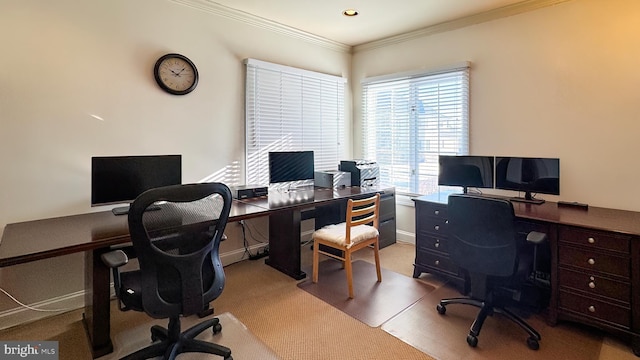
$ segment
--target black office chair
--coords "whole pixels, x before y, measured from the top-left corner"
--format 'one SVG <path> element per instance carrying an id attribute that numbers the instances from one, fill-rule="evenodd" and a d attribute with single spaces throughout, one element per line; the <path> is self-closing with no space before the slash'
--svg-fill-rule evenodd
<path id="1" fill-rule="evenodd" d="M 144 359 L 162 356 L 166 359 L 173 359 L 181 352 L 201 352 L 219 355 L 228 360 L 232 359 L 229 348 L 193 338 L 208 328 L 212 328 L 214 334 L 220 332 L 222 328 L 217 318 L 208 319 L 181 333 L 180 317 L 197 314 L 208 308 L 209 304 L 221 294 L 226 279 L 219 256 L 219 246 L 229 216 L 232 198 L 229 188 L 222 183 L 203 183 L 162 187 L 149 190 L 140 195 L 131 205 L 128 216 L 131 240 L 139 261 L 139 270 L 117 272 L 118 267 L 127 262 L 127 256 L 121 249 L 104 254 L 102 258 L 108 266 L 114 268 L 114 282 L 121 310 L 143 311 L 153 318 L 169 318 L 168 329 L 156 325 L 151 328 L 151 345 L 127 356 L 122 359 Z"/>
<path id="2" fill-rule="evenodd" d="M 470 346 L 476 347 L 482 326 L 487 316 L 500 313 L 517 324 L 528 333 L 527 345 L 534 350 L 539 349 L 540 334 L 516 314 L 504 307 L 514 303 L 513 298 L 526 282 L 533 270 L 533 255 L 525 243 L 538 244 L 546 240 L 546 234 L 535 232 L 528 233 L 526 242 L 518 238 L 515 226 L 515 217 L 512 204 L 507 200 L 468 195 L 450 195 L 448 202 L 448 228 L 450 236 L 449 250 L 453 261 L 468 273 L 470 292 L 469 297 L 442 299 L 437 306 L 437 312 L 444 315 L 449 304 L 465 304 L 479 307 L 480 311 L 472 325 L 466 340 Z"/>

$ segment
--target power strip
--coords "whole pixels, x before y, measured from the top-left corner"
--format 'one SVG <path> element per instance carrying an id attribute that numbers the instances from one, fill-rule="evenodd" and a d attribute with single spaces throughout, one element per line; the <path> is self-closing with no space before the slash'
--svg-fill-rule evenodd
<path id="1" fill-rule="evenodd" d="M 268 247 L 264 247 L 260 249 L 259 248 L 255 255 L 250 255 L 249 258 L 251 260 L 257 260 L 268 256 L 269 255 L 269 251 Z"/>

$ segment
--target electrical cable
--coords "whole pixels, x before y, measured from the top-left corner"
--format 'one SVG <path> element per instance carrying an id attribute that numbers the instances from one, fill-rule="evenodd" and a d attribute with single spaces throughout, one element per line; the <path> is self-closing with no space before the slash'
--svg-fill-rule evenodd
<path id="1" fill-rule="evenodd" d="M 248 255 L 249 258 L 256 256 L 250 252 L 246 234 L 245 229 L 245 224 L 244 220 L 242 220 L 238 223 L 240 223 L 242 229 L 243 239 L 244 252 L 243 257 L 244 259 L 244 255 Z"/>
<path id="2" fill-rule="evenodd" d="M 21 302 L 2 288 L 0 288 L 0 292 L 4 293 L 4 294 L 12 300 L 19 305 L 23 307 L 34 311 L 45 312 L 60 312 L 74 310 L 70 308 L 50 309 L 44 309 L 31 306 L 25 304 Z"/>
<path id="3" fill-rule="evenodd" d="M 265 236 L 261 233 L 254 227 L 254 229 L 253 229 L 248 225 L 250 224 L 246 224 L 247 229 L 250 236 L 254 241 L 261 243 L 268 243 L 268 237 Z M 263 240 L 257 238 L 253 233 L 254 231 L 258 233 L 258 234 Z"/>

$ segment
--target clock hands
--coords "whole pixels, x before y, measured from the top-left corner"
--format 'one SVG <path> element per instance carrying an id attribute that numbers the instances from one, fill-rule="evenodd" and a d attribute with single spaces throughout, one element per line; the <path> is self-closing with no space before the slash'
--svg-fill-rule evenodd
<path id="1" fill-rule="evenodd" d="M 177 72 L 172 69 L 169 69 L 173 75 L 177 77 L 181 77 L 181 73 L 186 69 L 184 68 L 181 69 L 181 70 Z"/>

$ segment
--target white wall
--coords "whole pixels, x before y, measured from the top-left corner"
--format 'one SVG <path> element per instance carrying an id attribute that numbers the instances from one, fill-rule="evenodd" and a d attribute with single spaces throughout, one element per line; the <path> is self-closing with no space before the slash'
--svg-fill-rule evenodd
<path id="1" fill-rule="evenodd" d="M 42 0 L 0 1 L 0 41 L 3 49 L 0 58 L 0 206 L 0 229 L 7 223 L 101 210 L 106 208 L 90 208 L 90 157 L 100 155 L 183 154 L 183 182 L 196 182 L 235 164 L 244 169 L 244 67 L 241 60 L 249 57 L 345 77 L 350 77 L 350 55 L 348 51 L 309 42 L 166 0 L 110 0 L 106 1 Z M 0 285 L 27 304 L 84 289 L 82 253 L 57 259 L 0 269 Z M 187 96 L 174 96 L 161 91 L 151 74 L 155 62 L 162 54 L 176 51 L 190 58 L 198 67 L 200 78 L 197 88 Z M 222 251 L 238 249 L 241 245 L 238 224 L 230 224 L 229 242 L 223 243 Z M 14 304 L 0 293 L 0 311 L 13 308 Z M 351 95 L 347 94 L 346 104 L 351 104 Z"/>
<path id="2" fill-rule="evenodd" d="M 356 51 L 353 58 L 353 77 L 351 82 L 354 96 L 354 152 L 358 157 L 360 147 L 359 134 L 361 114 L 361 98 L 360 83 L 363 78 L 411 70 L 432 68 L 463 61 L 472 61 L 471 78 L 470 135 L 471 153 L 480 155 L 557 157 L 561 159 L 561 193 L 559 197 L 541 195 L 547 199 L 585 202 L 591 205 L 640 211 L 640 193 L 636 190 L 640 177 L 640 142 L 638 136 L 640 129 L 640 2 L 633 0 L 574 0 L 534 11 L 366 51 Z M 413 215 L 400 218 L 399 229 L 413 232 Z"/>

